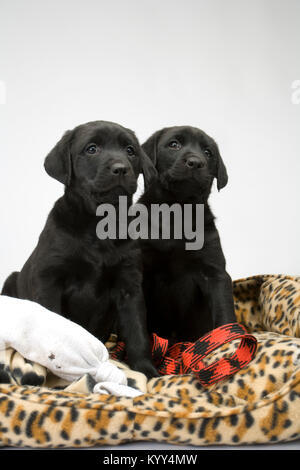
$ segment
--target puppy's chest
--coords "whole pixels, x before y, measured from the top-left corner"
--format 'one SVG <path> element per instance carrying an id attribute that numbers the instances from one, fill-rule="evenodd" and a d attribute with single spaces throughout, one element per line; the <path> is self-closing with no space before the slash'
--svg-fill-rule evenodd
<path id="1" fill-rule="evenodd" d="M 145 267 L 144 274 L 144 284 L 148 293 L 151 292 L 161 302 L 163 298 L 168 300 L 174 299 L 176 309 L 183 300 L 186 305 L 198 294 L 200 288 L 202 288 L 206 281 L 201 259 L 187 253 L 161 253 L 152 252 L 151 257 L 147 257 L 144 263 Z"/>
<path id="2" fill-rule="evenodd" d="M 108 285 L 111 280 L 113 273 L 116 269 L 112 266 L 108 267 L 102 262 L 93 260 L 86 257 L 82 257 L 78 256 L 68 260 L 67 265 L 66 279 L 68 284 L 72 283 L 77 285 L 77 287 L 83 286 L 86 284 L 90 284 L 95 286 L 101 282 L 105 280 Z"/>
<path id="3" fill-rule="evenodd" d="M 188 273 L 192 276 L 198 273 L 201 268 L 201 261 L 200 256 L 196 257 L 189 253 L 183 250 L 169 250 L 164 252 L 159 250 L 151 250 L 147 251 L 145 250 L 143 254 L 143 259 L 146 271 L 153 271 L 157 277 L 161 273 L 161 277 L 165 277 L 169 279 L 169 281 L 177 278 Z"/>
<path id="4" fill-rule="evenodd" d="M 91 292 L 98 296 L 103 292 L 115 287 L 123 273 L 123 266 L 126 261 L 126 257 L 123 253 L 113 250 L 107 253 L 103 253 L 93 246 L 89 247 L 85 247 L 79 246 L 73 253 L 72 257 L 69 258 L 66 263 L 67 270 L 66 277 L 67 284 L 76 286 L 79 290 L 89 286 Z"/>

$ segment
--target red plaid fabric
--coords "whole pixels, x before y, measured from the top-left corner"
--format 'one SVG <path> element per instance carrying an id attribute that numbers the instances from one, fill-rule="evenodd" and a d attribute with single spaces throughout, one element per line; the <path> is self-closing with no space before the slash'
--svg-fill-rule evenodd
<path id="1" fill-rule="evenodd" d="M 221 380 L 226 379 L 246 366 L 254 358 L 257 348 L 257 341 L 255 337 L 247 332 L 244 326 L 238 323 L 230 323 L 217 328 L 211 331 L 193 343 L 189 342 L 185 342 L 177 343 L 170 347 L 167 339 L 161 338 L 154 333 L 152 335 L 152 354 L 154 363 L 160 375 L 195 374 L 199 381 L 204 386 L 209 386 Z M 205 366 L 202 360 L 212 352 L 224 344 L 237 339 L 241 340 L 238 347 L 232 356 L 220 359 L 211 364 Z M 119 341 L 111 354 L 112 359 L 120 360 L 124 359 L 125 353 L 125 344 Z"/>

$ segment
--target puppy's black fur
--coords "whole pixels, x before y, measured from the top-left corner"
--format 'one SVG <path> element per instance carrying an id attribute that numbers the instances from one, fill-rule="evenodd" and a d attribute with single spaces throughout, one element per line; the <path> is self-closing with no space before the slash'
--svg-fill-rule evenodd
<path id="1" fill-rule="evenodd" d="M 114 123 L 98 121 L 81 125 L 66 133 L 45 159 L 45 168 L 48 174 L 65 185 L 64 195 L 57 201 L 49 215 L 36 247 L 21 271 L 12 273 L 4 284 L 2 294 L 34 301 L 53 311 L 81 325 L 103 342 L 107 340 L 111 332 L 115 332 L 125 342 L 129 365 L 134 369 L 144 373 L 149 377 L 157 375 L 151 361 L 149 338 L 146 327 L 146 314 L 142 289 L 141 253 L 137 243 L 129 239 L 99 240 L 96 234 L 96 226 L 100 219 L 96 215 L 96 207 L 102 203 L 117 204 L 119 195 L 127 196 L 129 205 L 137 186 L 137 177 L 142 171 L 146 184 L 156 172 L 152 163 L 140 146 L 132 131 Z"/>
<path id="2" fill-rule="evenodd" d="M 227 172 L 216 144 L 213 139 L 199 129 L 186 126 L 161 129 L 150 137 L 142 147 L 152 160 L 158 171 L 159 177 L 145 192 L 139 202 L 147 206 L 149 214 L 150 204 L 174 203 L 191 204 L 194 210 L 197 204 L 204 204 L 204 244 L 201 250 L 185 250 L 186 239 L 174 239 L 173 225 L 171 218 L 171 239 L 142 240 L 144 272 L 144 288 L 149 332 L 154 332 L 161 336 L 176 341 L 194 341 L 208 331 L 221 325 L 236 321 L 234 310 L 231 279 L 225 269 L 225 261 L 213 215 L 208 204 L 213 179 L 217 178 L 217 186 L 219 190 L 227 184 Z"/>

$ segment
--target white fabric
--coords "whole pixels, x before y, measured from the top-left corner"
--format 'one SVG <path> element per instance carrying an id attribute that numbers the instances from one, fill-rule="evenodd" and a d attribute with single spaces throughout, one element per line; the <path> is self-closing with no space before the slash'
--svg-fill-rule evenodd
<path id="1" fill-rule="evenodd" d="M 23 357 L 44 366 L 54 374 L 70 382 L 77 380 L 88 372 L 97 383 L 94 389 L 94 393 L 108 392 L 121 396 L 136 396 L 136 389 L 127 386 L 127 380 L 124 372 L 108 361 L 109 355 L 106 347 L 95 337 L 79 325 L 63 317 L 48 310 L 35 302 L 0 295 L 0 316 L 1 320 L 0 335 L 0 350 L 12 348 L 19 352 Z M 104 383 L 103 388 L 100 383 Z"/>

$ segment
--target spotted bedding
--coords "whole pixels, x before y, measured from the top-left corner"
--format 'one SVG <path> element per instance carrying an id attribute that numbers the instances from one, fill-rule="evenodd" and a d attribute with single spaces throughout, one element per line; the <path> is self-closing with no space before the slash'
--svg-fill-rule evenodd
<path id="1" fill-rule="evenodd" d="M 246 367 L 228 379 L 205 389 L 193 375 L 165 376 L 147 381 L 144 375 L 130 370 L 124 363 L 116 364 L 125 370 L 130 385 L 143 391 L 144 395 L 134 398 L 126 398 L 92 393 L 94 382 L 91 376 L 85 375 L 78 382 L 68 383 L 56 377 L 40 365 L 30 362 L 10 348 L 0 353 L 0 445 L 8 446 L 53 447 L 84 447 L 107 444 L 114 445 L 131 441 L 155 441 L 198 446 L 205 445 L 271 443 L 294 440 L 300 438 L 300 278 L 282 275 L 260 275 L 234 281 L 234 294 L 237 319 L 257 338 L 258 348 L 254 360 Z M 233 353 L 239 341 L 233 341 L 214 352 L 206 359 L 207 363 Z M 107 346 L 111 352 L 115 349 L 116 338 L 112 337 Z"/>

